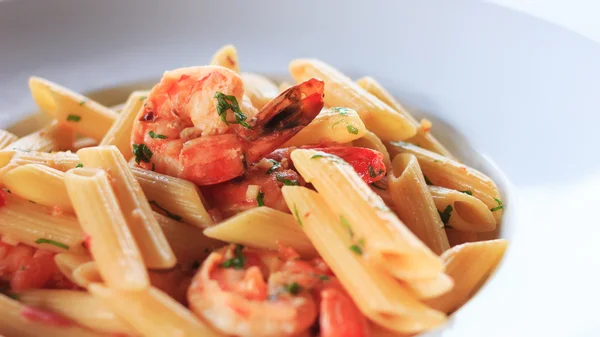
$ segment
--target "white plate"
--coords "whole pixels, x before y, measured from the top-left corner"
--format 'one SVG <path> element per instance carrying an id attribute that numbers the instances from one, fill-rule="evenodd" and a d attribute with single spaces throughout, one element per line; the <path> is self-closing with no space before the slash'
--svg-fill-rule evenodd
<path id="1" fill-rule="evenodd" d="M 512 242 L 499 271 L 474 299 L 461 309 L 439 336 L 588 336 L 600 334 L 597 305 L 600 299 L 600 224 L 594 192 L 600 188 L 599 126 L 600 122 L 600 46 L 582 37 L 537 19 L 489 4 L 466 1 L 220 1 L 216 2 L 117 0 L 89 1 L 65 0 L 41 1 L 22 0 L 0 4 L 0 126 L 7 126 L 35 110 L 27 88 L 27 77 L 33 74 L 45 77 L 79 91 L 87 92 L 157 77 L 166 69 L 207 62 L 214 51 L 224 43 L 234 43 L 239 49 L 242 69 L 284 76 L 290 58 L 311 56 L 321 58 L 353 76 L 371 75 L 377 78 L 418 115 L 425 114 L 435 121 L 434 132 L 464 159 L 500 179 L 508 206 L 502 235 Z M 508 194 L 509 186 L 488 163 L 473 154 L 473 150 L 495 160 L 518 190 L 519 198 Z"/>

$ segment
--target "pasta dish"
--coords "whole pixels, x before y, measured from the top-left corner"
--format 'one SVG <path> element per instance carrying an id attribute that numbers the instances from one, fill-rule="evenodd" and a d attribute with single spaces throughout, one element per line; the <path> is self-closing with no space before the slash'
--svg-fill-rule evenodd
<path id="1" fill-rule="evenodd" d="M 504 207 L 497 185 L 486 175 L 460 162 L 431 134 L 432 123 L 425 119 L 418 121 L 371 76 L 354 81 L 326 63 L 313 59 L 294 59 L 288 67 L 295 83 L 276 83 L 258 74 L 240 72 L 236 48 L 229 45 L 217 51 L 209 65 L 168 70 L 150 91 L 133 91 L 123 106 L 109 107 L 43 78 L 31 77 L 28 85 L 39 110 L 53 121 L 33 133 L 18 136 L 0 129 L 0 336 L 147 336 L 334 337 L 409 336 L 443 327 L 451 315 L 473 296 L 497 266 L 508 244 L 497 236 Z"/>

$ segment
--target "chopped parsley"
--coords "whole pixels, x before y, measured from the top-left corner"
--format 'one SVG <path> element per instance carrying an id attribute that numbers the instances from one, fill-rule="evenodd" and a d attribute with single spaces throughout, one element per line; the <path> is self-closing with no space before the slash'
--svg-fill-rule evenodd
<path id="1" fill-rule="evenodd" d="M 135 157 L 135 161 L 138 165 L 141 161 L 144 162 L 149 163 L 151 158 L 153 154 L 151 150 L 144 144 L 133 144 L 133 153 Z"/>
<path id="2" fill-rule="evenodd" d="M 149 134 L 151 138 L 156 139 L 165 139 L 168 138 L 164 135 L 155 133 L 154 131 L 150 131 Z"/>
<path id="3" fill-rule="evenodd" d="M 473 195 L 471 190 L 465 190 L 463 191 L 459 191 L 466 194 L 467 194 L 471 196 Z"/>
<path id="4" fill-rule="evenodd" d="M 68 121 L 79 122 L 81 120 L 81 116 L 72 114 L 70 114 L 68 115 L 66 120 Z"/>
<path id="5" fill-rule="evenodd" d="M 326 153 L 318 153 L 311 156 L 311 159 L 326 158 L 330 159 L 331 161 L 336 162 L 342 164 L 348 164 L 347 162 L 338 156 L 332 154 Z"/>
<path id="6" fill-rule="evenodd" d="M 143 95 L 145 96 L 141 96 L 139 100 L 142 101 L 146 100 L 147 98 L 147 96 Z"/>
<path id="7" fill-rule="evenodd" d="M 41 238 L 40 238 L 35 241 L 36 244 L 42 244 L 44 243 L 53 245 L 63 249 L 69 250 L 69 246 L 65 244 L 49 239 Z"/>
<path id="8" fill-rule="evenodd" d="M 152 163 L 151 166 L 151 170 L 154 171 L 155 171 L 155 163 Z"/>
<path id="9" fill-rule="evenodd" d="M 302 228 L 303 224 L 298 212 L 296 205 L 294 203 L 294 214 L 298 223 Z"/>
<path id="10" fill-rule="evenodd" d="M 449 220 L 453 210 L 453 208 L 451 205 L 447 205 L 443 212 L 438 212 L 443 223 L 445 225 L 447 224 Z"/>
<path id="11" fill-rule="evenodd" d="M 172 213 L 167 210 L 159 205 L 156 201 L 152 200 L 153 201 L 149 201 L 149 203 L 159 209 L 164 212 L 166 216 L 174 220 L 178 221 L 182 220 L 182 217 L 178 215 Z"/>
<path id="12" fill-rule="evenodd" d="M 5 294 L 7 295 L 5 296 L 7 296 L 14 300 L 19 300 L 19 295 L 17 293 L 9 292 Z"/>
<path id="13" fill-rule="evenodd" d="M 264 193 L 260 191 L 259 191 L 257 195 L 257 204 L 259 207 L 264 206 L 264 202 L 263 197 L 264 199 Z"/>
<path id="14" fill-rule="evenodd" d="M 503 209 L 503 205 L 502 201 L 496 198 L 493 199 L 498 203 L 498 206 L 495 207 L 490 209 L 490 211 L 494 212 L 495 211 Z"/>
<path id="15" fill-rule="evenodd" d="M 245 265 L 246 259 L 242 252 L 244 248 L 244 246 L 239 244 L 237 244 L 235 249 L 234 252 L 234 257 L 225 261 L 221 265 L 222 268 L 226 268 L 243 269 L 244 265 Z"/>
<path id="16" fill-rule="evenodd" d="M 375 171 L 371 165 L 368 165 L 368 168 L 369 174 L 371 178 L 375 178 L 383 173 L 383 169 L 380 169 L 379 172 L 375 172 Z"/>
<path id="17" fill-rule="evenodd" d="M 348 110 L 347 108 L 339 107 L 333 107 L 329 110 L 336 112 L 337 112 L 342 116 L 346 116 L 348 114 Z"/>
<path id="18" fill-rule="evenodd" d="M 357 245 L 355 243 L 353 246 L 352 244 L 349 248 L 351 251 L 359 255 L 362 255 L 363 253 L 362 249 Z"/>
<path id="19" fill-rule="evenodd" d="M 351 227 L 351 226 L 347 220 L 344 216 L 340 215 L 340 221 L 343 227 L 346 228 L 349 234 L 350 238 L 352 238 L 354 237 L 354 233 Z"/>
<path id="20" fill-rule="evenodd" d="M 441 162 L 440 160 L 436 159 L 432 162 L 436 163 Z"/>
<path id="21" fill-rule="evenodd" d="M 349 124 L 347 124 L 346 127 L 347 131 L 352 134 L 358 134 L 358 132 L 359 130 L 355 127 Z"/>
<path id="22" fill-rule="evenodd" d="M 302 288 L 298 283 L 294 282 L 291 283 L 286 285 L 284 285 L 284 289 L 289 293 L 293 295 L 297 295 L 302 289 Z"/>
<path id="23" fill-rule="evenodd" d="M 328 281 L 329 279 L 330 278 L 326 275 L 319 275 L 317 276 L 319 280 L 324 281 Z"/>
<path id="24" fill-rule="evenodd" d="M 285 186 L 298 186 L 301 184 L 296 180 L 292 180 L 285 178 L 281 175 L 276 175 L 276 178 L 278 182 L 282 182 Z"/>
<path id="25" fill-rule="evenodd" d="M 426 177 L 428 176 L 423 175 L 425 181 L 427 185 L 435 185 Z"/>
<path id="26" fill-rule="evenodd" d="M 77 168 L 83 168 L 83 164 L 80 162 L 74 167 Z"/>
<path id="27" fill-rule="evenodd" d="M 378 189 L 382 190 L 386 190 L 386 188 L 378 185 L 374 182 L 369 184 L 371 185 L 371 186 Z"/>
<path id="28" fill-rule="evenodd" d="M 266 173 L 267 175 L 272 173 L 272 172 L 280 167 L 281 167 L 281 163 L 273 159 L 267 159 L 268 161 L 272 163 L 272 164 L 271 168 L 268 169 Z"/>
<path id="29" fill-rule="evenodd" d="M 217 112 L 223 122 L 228 125 L 229 124 L 226 119 L 226 114 L 227 110 L 231 110 L 234 114 L 236 119 L 236 122 L 246 128 L 251 129 L 250 124 L 246 123 L 247 117 L 241 110 L 237 101 L 236 97 L 232 95 L 226 95 L 221 92 L 215 92 L 213 97 L 217 99 Z"/>
<path id="30" fill-rule="evenodd" d="M 79 104 L 81 106 L 83 106 L 87 101 L 87 99 L 84 99 L 80 101 Z"/>

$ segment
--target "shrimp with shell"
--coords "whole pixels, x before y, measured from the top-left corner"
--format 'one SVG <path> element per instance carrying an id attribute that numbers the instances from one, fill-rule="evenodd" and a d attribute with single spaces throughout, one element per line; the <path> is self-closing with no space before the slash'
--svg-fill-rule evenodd
<path id="1" fill-rule="evenodd" d="M 235 72 L 221 66 L 197 66 L 167 71 L 158 84 L 154 86 L 134 122 L 132 136 L 133 150 L 136 162 L 144 168 L 189 180 L 199 185 L 210 185 L 230 180 L 241 175 L 252 165 L 284 143 L 312 121 L 322 108 L 324 85 L 321 80 L 311 79 L 289 88 L 257 111 L 244 96 L 244 86 L 241 77 Z"/>

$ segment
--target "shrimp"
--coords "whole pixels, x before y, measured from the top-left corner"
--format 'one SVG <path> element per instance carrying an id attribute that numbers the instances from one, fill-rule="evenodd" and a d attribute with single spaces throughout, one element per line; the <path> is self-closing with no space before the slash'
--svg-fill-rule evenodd
<path id="1" fill-rule="evenodd" d="M 202 193 L 218 214 L 226 218 L 232 216 L 241 211 L 264 205 L 285 212 L 290 212 L 281 192 L 281 187 L 285 185 L 297 185 L 304 186 L 305 182 L 294 168 L 290 156 L 295 147 L 274 150 L 255 165 L 249 168 L 244 176 L 229 181 L 214 185 L 202 187 Z M 365 182 L 372 183 L 384 177 L 386 170 L 383 161 L 383 155 L 377 151 L 365 148 L 355 147 L 331 146 L 333 147 L 310 147 L 317 150 L 338 156 L 350 164 Z M 249 194 L 253 185 L 258 191 Z"/>
<path id="2" fill-rule="evenodd" d="M 277 252 L 244 248 L 239 245 L 231 245 L 209 255 L 194 278 L 188 292 L 188 299 L 191 310 L 200 317 L 205 319 L 217 329 L 228 335 L 243 336 L 294 336 L 306 333 L 316 321 L 320 310 L 321 337 L 349 336 L 354 337 L 368 337 L 367 321 L 322 259 L 318 258 L 308 261 L 300 260 L 299 254 L 290 248 L 283 247 Z"/>
<path id="3" fill-rule="evenodd" d="M 231 70 L 217 66 L 198 66 L 167 71 L 161 80 L 151 91 L 144 105 L 140 110 L 134 122 L 132 134 L 133 151 L 137 163 L 144 168 L 189 180 L 199 185 L 210 185 L 230 180 L 243 174 L 249 166 L 257 162 L 293 136 L 313 120 L 323 106 L 324 83 L 316 79 L 311 79 L 286 90 L 258 111 L 244 98 L 244 87 L 241 77 Z"/>

